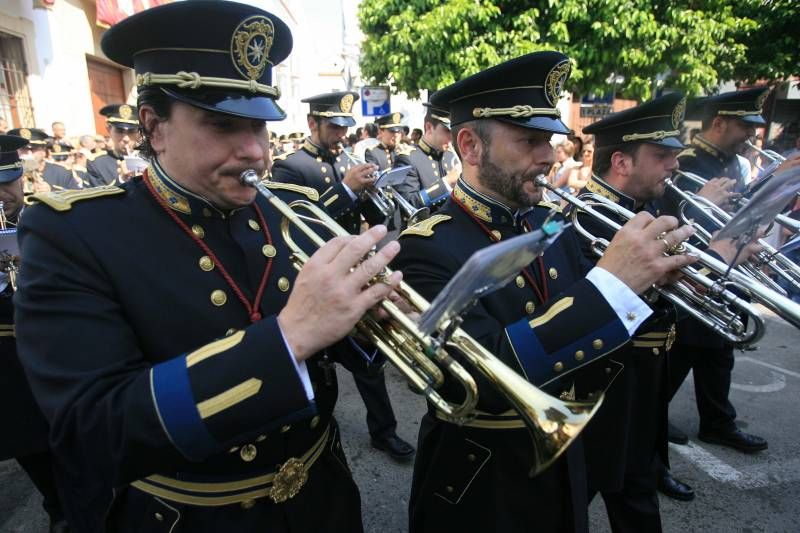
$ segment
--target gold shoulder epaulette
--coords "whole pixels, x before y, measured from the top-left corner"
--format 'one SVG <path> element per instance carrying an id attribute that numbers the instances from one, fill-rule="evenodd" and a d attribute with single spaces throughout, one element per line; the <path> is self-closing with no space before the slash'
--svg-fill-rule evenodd
<path id="1" fill-rule="evenodd" d="M 295 152 L 294 150 L 290 150 L 279 155 L 273 157 L 273 161 L 278 161 L 286 159 L 287 157 Z"/>
<path id="2" fill-rule="evenodd" d="M 550 209 L 556 210 L 556 212 L 561 213 L 563 212 L 561 205 L 553 203 L 553 202 L 546 201 L 542 201 L 537 204 L 537 206 L 545 208 Z"/>
<path id="3" fill-rule="evenodd" d="M 696 155 L 695 148 L 689 148 L 685 149 L 678 154 L 678 157 L 695 157 Z"/>
<path id="4" fill-rule="evenodd" d="M 433 228 L 438 224 L 451 219 L 452 217 L 448 215 L 436 214 L 427 219 L 421 221 L 405 229 L 399 236 L 414 235 L 428 237 L 434 234 Z"/>
<path id="5" fill-rule="evenodd" d="M 89 161 L 93 161 L 101 154 L 99 154 L 91 152 L 89 153 L 84 154 L 88 162 Z"/>
<path id="6" fill-rule="evenodd" d="M 301 194 L 305 196 L 309 199 L 315 202 L 319 201 L 319 194 L 317 190 L 311 187 L 302 186 L 294 184 L 271 181 L 264 181 L 263 183 L 268 189 L 287 190 Z"/>
<path id="7" fill-rule="evenodd" d="M 413 151 L 414 147 L 410 145 L 406 144 L 399 144 L 396 149 L 396 154 L 399 155 L 408 155 Z"/>
<path id="8" fill-rule="evenodd" d="M 57 211 L 67 211 L 71 209 L 74 202 L 91 199 L 120 194 L 124 193 L 126 190 L 114 185 L 105 185 L 91 188 L 75 190 L 62 190 L 36 194 L 29 197 L 25 202 L 31 205 L 40 202 L 45 204 Z"/>

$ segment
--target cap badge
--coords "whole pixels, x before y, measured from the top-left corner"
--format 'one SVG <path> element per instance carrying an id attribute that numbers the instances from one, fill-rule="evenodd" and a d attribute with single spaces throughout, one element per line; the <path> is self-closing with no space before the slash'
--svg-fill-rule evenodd
<path id="1" fill-rule="evenodd" d="M 23 128 L 19 130 L 19 135 L 24 138 L 28 140 L 31 140 L 32 136 L 31 132 L 28 128 Z"/>
<path id="2" fill-rule="evenodd" d="M 683 121 L 686 107 L 686 99 L 684 96 L 678 103 L 674 109 L 672 115 L 672 124 L 674 129 L 678 129 L 681 122 Z"/>
<path id="3" fill-rule="evenodd" d="M 352 94 L 347 94 L 342 97 L 340 104 L 340 108 L 342 112 L 346 113 L 350 113 L 354 102 L 354 98 Z"/>
<path id="4" fill-rule="evenodd" d="M 761 95 L 759 95 L 755 102 L 755 106 L 756 110 L 761 111 L 763 110 L 763 106 L 768 96 L 769 92 L 769 91 L 765 90 Z"/>
<path id="5" fill-rule="evenodd" d="M 546 99 L 551 106 L 555 106 L 560 97 L 571 70 L 571 65 L 569 61 L 565 59 L 553 67 L 547 75 L 544 88 Z"/>
<path id="6" fill-rule="evenodd" d="M 118 110 L 119 116 L 123 119 L 130 119 L 133 113 L 132 108 L 128 105 L 124 104 L 119 107 L 119 112 Z"/>
<path id="7" fill-rule="evenodd" d="M 401 120 L 401 116 L 400 113 L 396 113 L 392 114 L 392 123 L 397 124 L 399 124 Z"/>
<path id="8" fill-rule="evenodd" d="M 269 53 L 274 39 L 274 27 L 272 21 L 268 18 L 260 15 L 256 15 L 243 20 L 234 31 L 231 46 L 231 55 L 237 71 L 244 77 L 251 80 L 258 80 L 263 74 L 267 66 Z"/>
<path id="9" fill-rule="evenodd" d="M 52 152 L 56 153 L 60 153 L 62 150 L 62 148 L 60 144 L 57 143 L 52 146 Z"/>

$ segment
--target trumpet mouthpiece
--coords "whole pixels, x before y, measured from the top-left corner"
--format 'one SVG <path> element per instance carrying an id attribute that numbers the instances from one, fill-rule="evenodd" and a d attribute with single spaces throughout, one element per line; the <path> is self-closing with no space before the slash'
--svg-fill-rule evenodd
<path id="1" fill-rule="evenodd" d="M 252 169 L 247 169 L 241 173 L 239 178 L 242 183 L 246 185 L 254 186 L 259 183 L 259 178 L 257 172 Z"/>

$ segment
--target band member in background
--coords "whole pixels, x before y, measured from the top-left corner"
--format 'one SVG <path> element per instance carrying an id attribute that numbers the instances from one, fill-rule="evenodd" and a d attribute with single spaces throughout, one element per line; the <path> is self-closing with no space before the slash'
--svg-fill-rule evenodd
<path id="1" fill-rule="evenodd" d="M 125 157 L 131 155 L 140 139 L 139 130 L 138 111 L 136 107 L 126 104 L 111 104 L 101 108 L 100 113 L 106 117 L 107 128 L 113 145 L 107 149 L 106 153 L 98 156 L 88 163 L 87 170 L 89 176 L 90 186 L 109 185 L 123 183 L 133 177 L 133 172 L 124 167 Z"/>
<path id="2" fill-rule="evenodd" d="M 48 161 L 51 152 L 48 146 L 49 139 L 44 131 L 36 128 L 18 128 L 9 131 L 9 135 L 14 135 L 22 137 L 28 141 L 27 145 L 21 148 L 19 152 L 22 159 L 32 159 L 37 163 L 34 169 L 28 172 L 26 178 L 30 184 L 29 190 L 35 188 L 39 190 L 47 189 L 52 190 L 79 189 L 80 184 L 68 169 L 63 166 L 52 161 Z"/>

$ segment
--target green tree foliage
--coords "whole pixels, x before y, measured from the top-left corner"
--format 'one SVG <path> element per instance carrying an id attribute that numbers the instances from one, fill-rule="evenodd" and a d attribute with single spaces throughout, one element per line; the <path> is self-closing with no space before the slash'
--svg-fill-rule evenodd
<path id="1" fill-rule="evenodd" d="M 362 0 L 359 12 L 360 25 L 365 35 L 361 64 L 363 76 L 376 82 L 391 81 L 397 90 L 416 96 L 420 89 L 436 89 L 505 60 L 533 51 L 550 49 L 562 51 L 573 59 L 573 71 L 568 88 L 581 94 L 607 92 L 611 87 L 608 81 L 612 76 L 624 80 L 616 88 L 620 95 L 642 99 L 650 98 L 656 79 L 663 80 L 664 86 L 696 94 L 736 75 L 777 77 L 797 68 L 798 33 L 787 30 L 798 27 L 796 9 L 789 6 L 797 0 L 380 0 Z M 765 19 L 773 20 L 770 27 L 787 29 L 779 38 L 783 47 L 780 55 L 765 44 L 752 46 L 758 36 L 765 42 L 769 37 L 760 33 L 759 22 Z M 756 68 L 746 68 L 747 63 L 757 59 L 761 64 Z M 770 11 L 758 6 L 771 3 Z"/>

